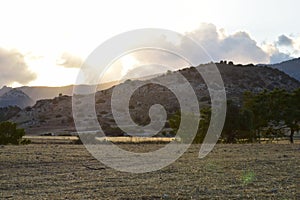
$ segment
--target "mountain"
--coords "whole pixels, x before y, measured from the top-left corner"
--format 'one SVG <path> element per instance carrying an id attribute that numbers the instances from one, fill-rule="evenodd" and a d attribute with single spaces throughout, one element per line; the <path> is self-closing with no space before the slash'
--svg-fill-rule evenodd
<path id="1" fill-rule="evenodd" d="M 151 121 L 148 114 L 150 106 L 158 103 L 164 106 L 168 117 L 172 116 L 180 107 L 177 98 L 169 89 L 157 84 L 154 84 L 149 81 L 168 81 L 168 83 L 177 87 L 182 87 L 185 83 L 176 78 L 179 73 L 185 77 L 189 82 L 196 94 L 199 102 L 200 107 L 210 104 L 210 100 L 206 85 L 203 79 L 195 68 L 205 68 L 209 69 L 210 64 L 206 64 L 195 67 L 186 68 L 175 72 L 170 72 L 160 76 L 147 80 L 130 80 L 120 84 L 126 88 L 130 85 L 134 85 L 140 82 L 144 84 L 143 86 L 138 88 L 133 94 L 130 99 L 129 106 L 131 117 L 137 123 L 143 125 L 147 124 Z M 290 91 L 300 87 L 300 82 L 279 70 L 268 67 L 262 67 L 251 65 L 235 65 L 232 63 L 221 62 L 216 64 L 222 76 L 225 86 L 227 98 L 239 102 L 245 91 L 259 92 L 265 90 L 272 90 L 276 88 L 281 88 Z M 24 128 L 28 134 L 38 134 L 52 132 L 58 134 L 62 134 L 75 132 L 72 110 L 72 97 L 66 95 L 62 95 L 52 99 L 40 100 L 33 106 L 22 110 L 19 114 L 10 120 L 17 123 Z M 117 127 L 111 111 L 111 98 L 114 87 L 105 90 L 99 91 L 95 94 L 95 108 L 98 120 L 107 135 L 123 135 L 123 132 Z M 119 104 L 125 104 L 121 98 Z M 81 95 L 83 99 L 88 96 Z M 82 102 L 75 102 L 80 104 Z"/>
<path id="2" fill-rule="evenodd" d="M 28 106 L 32 106 L 35 102 L 26 94 L 20 90 L 16 89 L 12 89 L 5 93 L 1 96 L 0 97 L 0 107 L 17 106 L 21 108 L 24 108 Z"/>
<path id="3" fill-rule="evenodd" d="M 4 94 L 8 92 L 13 89 L 13 88 L 5 86 L 3 86 L 0 90 L 0 97 Z"/>
<path id="4" fill-rule="evenodd" d="M 25 86 L 14 88 L 5 86 L 0 89 L 0 97 L 6 93 L 14 89 L 21 91 L 27 95 L 35 102 L 39 100 L 46 99 L 52 99 L 55 97 L 59 96 L 59 94 L 66 95 L 72 95 L 74 85 L 68 85 L 70 86 L 55 87 L 35 86 Z M 98 86 L 97 90 L 101 90 L 109 88 L 119 83 L 117 81 L 114 81 L 110 82 L 101 84 L 101 86 Z M 14 105 L 9 103 L 6 105 Z"/>
<path id="5" fill-rule="evenodd" d="M 284 72 L 290 76 L 300 81 L 300 57 L 294 59 L 282 62 L 277 64 L 269 65 L 270 67 L 278 69 Z"/>
<path id="6" fill-rule="evenodd" d="M 64 94 L 71 95 L 73 90 L 73 86 L 71 84 L 70 86 L 58 87 L 34 87 L 26 86 L 14 88 L 9 87 L 5 86 L 1 89 L 0 90 L 0 97 L 5 93 L 14 89 L 21 91 L 27 95 L 35 102 L 38 100 L 43 99 L 51 99 L 60 94 Z"/>

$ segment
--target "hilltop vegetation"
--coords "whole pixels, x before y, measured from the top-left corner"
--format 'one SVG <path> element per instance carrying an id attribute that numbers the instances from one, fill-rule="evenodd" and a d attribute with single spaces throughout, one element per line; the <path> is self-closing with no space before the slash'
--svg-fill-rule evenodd
<path id="1" fill-rule="evenodd" d="M 189 82 L 198 98 L 200 109 L 210 106 L 210 99 L 205 82 L 197 70 L 198 68 L 211 66 L 209 64 L 186 68 L 175 72 L 171 72 L 148 80 L 135 80 L 123 82 L 124 86 L 137 84 L 139 82 L 145 84 L 136 90 L 131 97 L 129 104 L 129 108 L 132 119 L 138 124 L 145 125 L 149 123 L 150 119 L 148 113 L 151 106 L 157 103 L 163 105 L 166 110 L 168 120 L 178 111 L 180 107 L 176 96 L 167 88 L 160 85 L 151 83 L 153 81 L 168 80 L 170 84 L 180 87 L 182 83 L 175 77 L 178 73 L 182 74 Z M 271 91 L 277 88 L 283 89 L 288 92 L 290 92 L 300 87 L 300 83 L 277 69 L 273 69 L 269 67 L 262 67 L 251 65 L 236 65 L 222 61 L 216 64 L 222 76 L 225 86 L 227 98 L 233 102 L 233 105 L 241 106 L 243 101 L 243 94 L 247 91 L 256 94 L 265 91 Z M 75 128 L 72 113 L 72 97 L 63 95 L 50 99 L 38 101 L 35 105 L 24 109 L 10 120 L 18 124 L 30 134 L 38 134 L 52 132 L 66 133 L 75 132 Z M 95 105 L 97 117 L 100 124 L 108 136 L 121 136 L 125 134 L 117 126 L 112 114 L 111 107 L 111 97 L 114 86 L 112 88 L 96 92 L 95 97 Z M 162 132 L 168 132 L 170 128 L 168 121 Z"/>

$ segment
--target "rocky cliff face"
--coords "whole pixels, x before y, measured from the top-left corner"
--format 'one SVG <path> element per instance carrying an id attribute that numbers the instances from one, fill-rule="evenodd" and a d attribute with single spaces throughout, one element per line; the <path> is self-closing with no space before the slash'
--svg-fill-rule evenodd
<path id="1" fill-rule="evenodd" d="M 227 98 L 239 101 L 245 91 L 259 92 L 265 89 L 270 90 L 277 88 L 282 88 L 291 91 L 300 87 L 300 83 L 284 73 L 278 70 L 267 67 L 261 67 L 250 65 L 235 65 L 222 62 L 217 64 L 219 70 L 222 76 L 225 86 Z M 72 98 L 69 96 L 62 96 L 47 100 L 40 100 L 32 107 L 22 110 L 18 115 L 10 120 L 16 122 L 26 129 L 28 134 L 38 134 L 44 132 L 53 132 L 62 133 L 75 131 L 72 113 Z M 158 84 L 154 84 L 149 80 L 137 81 L 127 81 L 121 84 L 126 87 L 130 85 L 141 83 L 144 85 L 136 90 L 131 97 L 129 103 L 129 110 L 132 118 L 137 124 L 144 125 L 150 123 L 149 112 L 150 107 L 155 104 L 160 104 L 165 107 L 168 117 L 172 116 L 179 108 L 178 100 L 171 90 Z M 153 81 L 160 81 L 167 79 L 169 84 L 179 87 L 184 83 L 176 78 L 178 73 L 182 74 L 190 83 L 198 99 L 200 107 L 206 105 L 210 104 L 210 100 L 206 85 L 195 67 L 192 67 L 170 73 L 151 79 Z M 98 120 L 101 126 L 108 135 L 123 135 L 122 131 L 117 127 L 111 110 L 111 98 L 114 88 L 100 91 L 95 94 L 95 108 Z M 209 65 L 201 65 L 196 68 L 209 67 Z M 122 97 L 119 102 L 122 103 Z"/>

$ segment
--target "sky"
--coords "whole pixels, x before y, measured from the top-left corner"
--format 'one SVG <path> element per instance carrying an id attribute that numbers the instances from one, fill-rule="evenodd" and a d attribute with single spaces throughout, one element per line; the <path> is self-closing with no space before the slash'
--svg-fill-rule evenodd
<path id="1" fill-rule="evenodd" d="M 120 1 L 113 0 L 107 1 L 34 1 L 30 0 L 22 1 L 9 0 L 0 2 L 0 87 L 5 85 L 15 87 L 23 85 L 36 86 L 60 86 L 74 84 L 82 63 L 91 53 L 96 48 L 104 42 L 114 36 L 127 31 L 143 28 L 159 28 L 172 30 L 190 37 L 200 42 L 214 61 L 225 60 L 231 60 L 237 63 L 275 63 L 300 56 L 300 15 L 298 11 L 300 1 L 294 0 L 254 0 L 250 1 L 228 0 L 203 0 L 161 1 L 157 0 L 147 1 L 134 0 Z M 148 52 L 143 52 L 138 55 L 133 54 L 122 57 L 107 71 L 106 81 L 114 80 L 127 75 L 136 67 L 146 59 L 158 63 L 163 62 L 164 56 L 158 56 Z"/>

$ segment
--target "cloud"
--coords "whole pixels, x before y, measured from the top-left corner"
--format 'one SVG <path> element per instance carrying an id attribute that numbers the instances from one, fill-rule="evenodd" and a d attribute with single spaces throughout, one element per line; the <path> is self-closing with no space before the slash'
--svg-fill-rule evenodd
<path id="1" fill-rule="evenodd" d="M 256 64 L 260 63 L 264 63 L 264 64 L 280 62 L 294 58 L 300 48 L 300 38 L 296 39 L 290 38 L 284 35 L 279 35 L 278 40 L 270 44 L 259 45 L 246 31 L 239 31 L 232 34 L 226 34 L 224 29 L 218 30 L 214 24 L 203 23 L 199 28 L 193 31 L 184 34 L 189 37 L 198 42 L 205 50 L 211 58 L 211 60 L 207 60 L 203 59 L 203 63 L 211 61 L 230 60 L 234 62 L 243 64 L 252 63 Z M 178 66 L 179 60 L 163 53 L 156 55 L 152 53 L 146 52 L 143 54 L 136 56 L 137 60 L 141 63 L 144 61 L 155 63 L 164 63 L 165 60 L 169 60 L 173 66 Z M 180 44 L 180 47 L 186 51 L 193 57 L 207 57 L 198 52 L 196 52 L 188 44 L 187 40 L 183 39 Z M 177 45 L 171 43 L 165 39 L 159 42 L 164 46 L 172 46 Z M 282 46 L 289 47 L 285 52 Z"/>
<path id="2" fill-rule="evenodd" d="M 223 29 L 217 30 L 216 26 L 212 24 L 202 24 L 199 28 L 191 32 L 187 32 L 186 35 L 196 41 L 201 45 L 211 58 L 212 59 L 208 60 L 209 56 L 203 55 L 205 51 L 201 52 L 197 52 L 188 44 L 188 40 L 183 39 L 180 44 L 180 47 L 189 53 L 193 58 L 197 58 L 201 57 L 201 59 L 196 59 L 202 61 L 202 63 L 208 62 L 212 60 L 214 61 L 227 60 L 231 60 L 237 63 L 268 63 L 270 59 L 270 55 L 263 51 L 261 47 L 258 46 L 256 41 L 252 39 L 248 33 L 240 31 L 230 35 L 226 35 Z M 164 63 L 166 60 L 170 60 L 171 64 L 178 67 L 178 63 L 176 64 L 180 59 L 172 57 L 173 56 L 165 55 L 162 51 L 159 55 L 147 52 L 145 54 L 139 55 L 136 57 L 139 62 L 147 61 L 151 61 L 153 63 Z M 161 40 L 160 42 L 163 46 L 167 45 L 171 47 L 177 44 L 170 44 L 170 41 L 165 40 Z M 180 63 L 181 65 L 184 63 Z"/>
<path id="3" fill-rule="evenodd" d="M 278 38 L 278 41 L 276 43 L 280 46 L 292 46 L 294 42 L 292 41 L 294 40 L 284 35 L 280 35 Z"/>
<path id="4" fill-rule="evenodd" d="M 168 38 L 164 36 L 160 37 L 153 41 L 155 44 L 168 49 L 174 49 L 179 48 L 188 53 L 193 60 L 201 63 L 197 64 L 206 63 L 212 61 L 217 62 L 221 60 L 229 60 L 235 63 L 248 64 L 248 63 L 259 64 L 278 63 L 293 58 L 300 49 L 300 36 L 298 40 L 284 35 L 280 35 L 277 40 L 270 44 L 265 44 L 259 45 L 246 31 L 240 31 L 227 35 L 224 29 L 219 29 L 213 24 L 207 23 L 203 23 L 196 29 L 190 32 L 184 33 L 187 37 L 191 38 L 200 44 L 204 49 L 204 51 L 200 52 L 196 50 L 190 45 L 189 40 L 184 37 L 178 41 L 176 39 L 173 43 L 173 38 Z M 125 77 L 127 78 L 140 76 L 139 77 L 147 76 L 151 74 L 159 73 L 167 71 L 170 68 L 174 70 L 191 65 L 181 58 L 171 53 L 161 50 L 155 50 L 143 49 L 137 51 L 131 52 L 130 56 L 134 57 L 137 62 L 134 64 L 122 62 L 122 59 L 113 64 L 106 72 L 104 79 L 106 83 L 111 80 L 119 80 Z M 65 67 L 78 68 L 82 65 L 83 62 L 80 58 L 69 53 L 64 53 L 61 56 L 57 63 L 57 64 Z M 143 71 L 141 68 L 137 69 L 139 66 L 143 66 Z M 94 75 L 93 71 L 88 73 Z"/>
<path id="5" fill-rule="evenodd" d="M 57 59 L 56 64 L 67 68 L 80 68 L 83 62 L 83 60 L 79 57 L 67 52 L 65 52 L 60 56 L 61 57 Z"/>
<path id="6" fill-rule="evenodd" d="M 237 63 L 255 63 L 268 62 L 269 56 L 257 45 L 256 41 L 251 38 L 248 33 L 240 31 L 230 35 L 226 35 L 222 29 L 218 31 L 215 25 L 211 24 L 202 24 L 198 29 L 194 31 L 186 34 L 200 43 L 206 50 L 211 56 L 214 61 L 225 60 L 231 60 Z"/>
<path id="7" fill-rule="evenodd" d="M 36 74 L 30 71 L 24 59 L 24 55 L 23 55 L 19 52 L 16 50 L 9 50 L 1 48 L 0 49 L 0 72 L 1 70 L 0 77 L 0 86 L 6 85 L 7 84 L 11 84 L 15 82 L 21 84 L 26 84 L 31 81 L 35 79 L 36 79 Z"/>
<path id="8" fill-rule="evenodd" d="M 270 56 L 270 64 L 280 63 L 280 62 L 288 60 L 293 58 L 289 53 L 285 53 L 281 52 L 280 51 L 277 46 L 276 42 L 272 44 L 264 44 L 262 47 L 266 53 L 267 52 Z"/>

